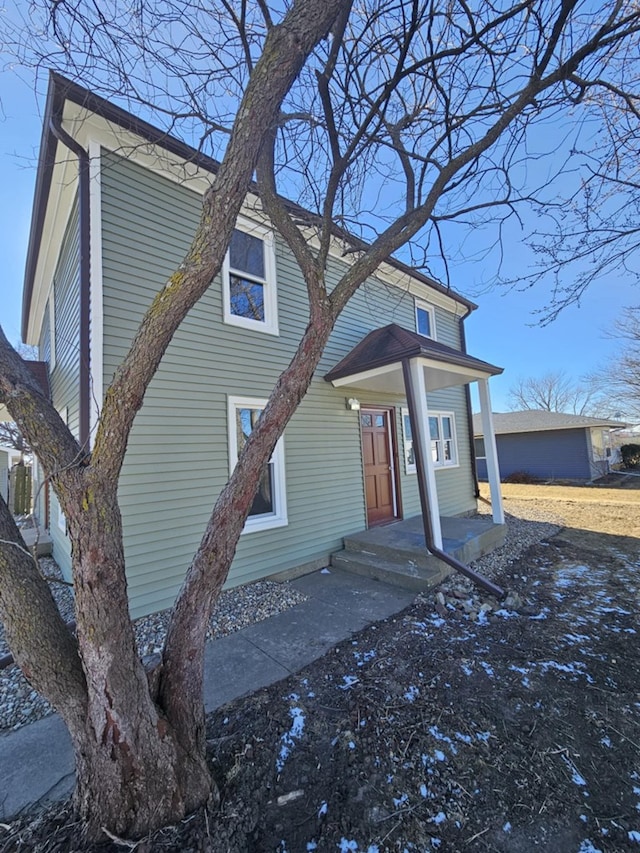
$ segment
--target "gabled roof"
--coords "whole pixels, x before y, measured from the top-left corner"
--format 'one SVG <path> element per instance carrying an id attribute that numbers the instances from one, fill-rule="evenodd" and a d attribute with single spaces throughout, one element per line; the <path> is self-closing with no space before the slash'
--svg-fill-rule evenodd
<path id="1" fill-rule="evenodd" d="M 105 99 L 54 72 L 50 72 L 39 157 L 24 284 L 22 314 L 22 336 L 26 341 L 37 266 L 43 234 L 44 222 L 57 156 L 58 141 L 52 130 L 52 119 L 62 119 L 65 102 L 71 102 L 103 118 L 112 125 L 128 131 L 175 156 L 213 174 L 218 170 L 220 163 L 214 159 Z M 393 257 L 387 257 L 386 264 L 464 305 L 469 312 L 478 307 L 475 303 L 421 272 Z M 353 248 L 363 250 L 368 246 L 361 240 L 335 225 L 335 236 L 350 244 Z M 285 199 L 292 213 L 309 224 L 316 222 L 318 217 L 296 204 Z M 257 195 L 257 185 L 251 184 L 250 191 Z"/>
<path id="2" fill-rule="evenodd" d="M 458 366 L 491 375 L 501 374 L 503 369 L 472 357 L 461 351 L 425 337 L 415 332 L 403 328 L 396 324 L 391 324 L 371 332 L 323 378 L 328 381 L 332 381 L 387 365 L 400 362 L 406 358 L 422 357 L 430 360 Z"/>
<path id="3" fill-rule="evenodd" d="M 614 420 L 538 410 L 526 410 L 522 411 L 492 414 L 495 435 L 516 433 L 539 432 L 557 430 L 576 429 L 596 427 L 616 429 L 624 427 L 624 423 Z M 483 434 L 481 419 L 479 414 L 473 414 L 474 435 L 479 436 Z"/>

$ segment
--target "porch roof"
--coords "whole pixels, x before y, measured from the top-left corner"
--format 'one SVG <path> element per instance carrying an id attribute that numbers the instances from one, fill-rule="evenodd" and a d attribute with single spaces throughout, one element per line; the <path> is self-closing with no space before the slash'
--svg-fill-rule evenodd
<path id="1" fill-rule="evenodd" d="M 403 359 L 419 358 L 425 370 L 425 383 L 427 392 L 460 385 L 502 373 L 503 369 L 468 355 L 463 352 L 404 328 L 396 324 L 390 324 L 370 333 L 357 344 L 352 351 L 325 375 L 324 379 L 337 387 L 351 387 L 382 392 L 396 392 L 403 387 L 402 364 Z"/>

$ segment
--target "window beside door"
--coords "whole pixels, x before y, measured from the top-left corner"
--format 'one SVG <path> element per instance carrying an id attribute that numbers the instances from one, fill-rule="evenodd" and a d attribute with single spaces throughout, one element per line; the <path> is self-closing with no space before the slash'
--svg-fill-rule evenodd
<path id="1" fill-rule="evenodd" d="M 435 468 L 452 467 L 458 467 L 458 453 L 454 413 L 450 412 L 430 412 L 429 417 L 429 437 L 432 461 Z M 403 445 L 404 443 L 405 469 L 406 473 L 416 473 L 416 465 L 412 432 L 408 409 L 402 409 Z"/>

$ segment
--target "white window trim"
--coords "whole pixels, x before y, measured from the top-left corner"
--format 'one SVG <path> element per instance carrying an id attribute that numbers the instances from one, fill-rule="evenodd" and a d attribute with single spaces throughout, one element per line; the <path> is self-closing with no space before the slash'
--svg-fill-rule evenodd
<path id="1" fill-rule="evenodd" d="M 243 528 L 242 534 L 288 526 L 284 449 L 284 440 L 282 435 L 277 443 L 270 460 L 273 464 L 273 484 L 276 512 L 258 516 L 248 517 Z M 257 408 L 264 409 L 268 400 L 250 397 L 228 396 L 228 429 L 229 451 L 229 469 L 231 474 L 235 467 L 238 457 L 238 449 L 236 427 L 236 409 L 241 408 Z"/>
<path id="2" fill-rule="evenodd" d="M 442 418 L 447 417 L 451 418 L 452 438 L 455 459 L 451 461 L 445 461 L 439 462 L 433 459 L 433 465 L 436 470 L 445 468 L 450 469 L 460 467 L 456 424 L 455 419 L 455 414 L 450 411 L 435 411 L 429 410 L 429 418 L 438 418 L 440 435 L 442 435 Z M 432 441 L 429 426 L 427 423 L 427 433 L 430 450 Z M 440 439 L 443 443 L 445 439 Z"/>
<path id="3" fill-rule="evenodd" d="M 226 324 L 274 335 L 279 335 L 277 300 L 276 266 L 275 257 L 275 240 L 273 231 L 265 227 L 240 216 L 236 222 L 236 229 L 251 235 L 263 241 L 265 250 L 264 254 L 265 268 L 264 301 L 265 320 L 261 321 L 235 315 L 231 311 L 230 288 L 230 253 L 227 249 L 222 268 L 223 320 Z"/>
<path id="4" fill-rule="evenodd" d="M 413 438 L 408 438 L 406 433 L 405 422 L 405 418 L 409 417 L 409 412 L 408 408 L 401 408 L 402 431 L 405 468 L 405 473 L 408 474 L 417 473 L 416 462 L 410 463 L 409 460 L 409 450 L 413 449 Z"/>
<path id="5" fill-rule="evenodd" d="M 429 317 L 429 322 L 431 334 L 427 336 L 429 339 L 436 340 L 436 327 L 435 310 L 433 306 L 419 299 L 414 299 L 415 325 L 416 330 L 420 335 L 418 321 L 418 310 L 421 309 L 428 313 Z"/>

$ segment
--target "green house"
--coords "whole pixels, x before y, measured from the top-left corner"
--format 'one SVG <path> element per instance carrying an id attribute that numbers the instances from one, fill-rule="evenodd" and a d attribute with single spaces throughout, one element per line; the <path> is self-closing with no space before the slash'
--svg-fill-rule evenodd
<path id="1" fill-rule="evenodd" d="M 477 491 L 468 400 L 468 383 L 479 382 L 484 411 L 490 420 L 487 381 L 500 370 L 465 353 L 463 323 L 475 306 L 459 294 L 391 259 L 359 290 L 340 318 L 307 395 L 274 452 L 239 543 L 228 584 L 235 585 L 286 572 L 323 567 L 349 534 L 419 515 L 428 503 L 435 546 L 443 547 L 440 519 L 465 517 L 475 512 Z M 182 258 L 197 223 L 202 197 L 217 163 L 112 104 L 54 74 L 50 81 L 38 171 L 24 295 L 23 335 L 48 365 L 52 402 L 80 441 L 90 447 L 103 395 L 148 305 Z M 234 466 L 239 449 L 280 373 L 288 363 L 307 321 L 306 291 L 295 260 L 263 213 L 257 194 L 248 193 L 221 275 L 189 314 L 175 336 L 149 389 L 131 435 L 119 488 L 132 615 L 137 616 L 171 606 L 215 500 Z M 42 490 L 36 510 L 54 541 L 54 555 L 67 576 L 71 570 L 65 520 L 54 495 Z M 329 260 L 329 279 L 337 279 L 351 257 L 337 239 Z M 502 507 L 495 491 L 493 522 L 503 524 Z"/>

